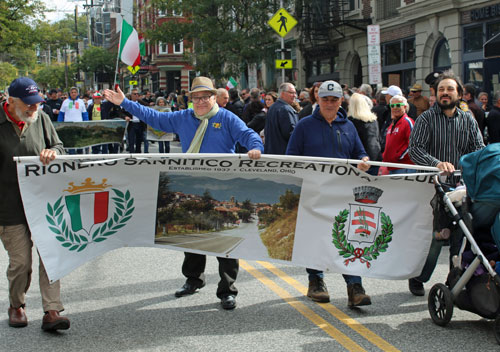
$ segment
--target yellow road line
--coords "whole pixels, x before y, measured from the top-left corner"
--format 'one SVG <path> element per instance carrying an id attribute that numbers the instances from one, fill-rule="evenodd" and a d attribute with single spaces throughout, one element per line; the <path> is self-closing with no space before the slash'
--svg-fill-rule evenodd
<path id="1" fill-rule="evenodd" d="M 327 311 L 336 318 L 362 336 L 376 346 L 385 351 L 389 351 L 394 352 L 399 351 L 398 349 L 364 326 L 360 323 L 346 314 L 331 303 L 327 304 L 322 303 L 318 305 Z M 261 261 L 258 261 L 258 263 L 293 287 L 303 295 L 307 295 L 307 288 L 291 277 L 270 263 Z"/>
<path id="2" fill-rule="evenodd" d="M 268 287 L 305 317 L 308 319 L 324 331 L 349 351 L 366 351 L 366 350 L 321 317 L 312 310 L 302 303 L 293 298 L 287 291 L 278 285 L 261 272 L 253 267 L 247 262 L 243 260 L 240 260 L 240 266 L 261 282 Z"/>

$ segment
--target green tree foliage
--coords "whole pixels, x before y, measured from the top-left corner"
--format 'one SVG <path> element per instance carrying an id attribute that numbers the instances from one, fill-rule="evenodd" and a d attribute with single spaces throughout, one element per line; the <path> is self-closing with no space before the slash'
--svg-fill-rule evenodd
<path id="1" fill-rule="evenodd" d="M 241 208 L 244 209 L 245 209 L 251 212 L 253 209 L 253 207 L 251 201 L 248 199 L 247 199 L 242 203 Z"/>
<path id="2" fill-rule="evenodd" d="M 89 73 L 94 73 L 103 77 L 108 77 L 108 83 L 112 85 L 114 77 L 116 58 L 117 54 L 110 52 L 104 48 L 91 46 L 83 52 L 78 61 L 78 67 L 83 71 Z"/>
<path id="3" fill-rule="evenodd" d="M 40 87 L 46 89 L 50 88 L 65 87 L 65 68 L 63 64 L 53 64 L 49 66 L 41 66 L 35 70 L 34 75 L 34 79 Z M 74 76 L 75 69 L 74 65 L 69 67 L 68 75 L 70 78 Z"/>
<path id="4" fill-rule="evenodd" d="M 249 223 L 251 220 L 251 212 L 248 210 L 246 209 L 242 209 L 238 211 L 238 217 L 245 223 Z"/>
<path id="5" fill-rule="evenodd" d="M 247 65 L 260 63 L 267 54 L 266 50 L 274 50 L 273 45 L 278 41 L 273 31 L 267 23 L 271 14 L 278 10 L 279 1 L 271 0 L 152 0 L 153 6 L 167 14 L 181 13 L 186 17 L 187 21 L 181 19 L 166 21 L 161 24 L 148 24 L 145 33 L 146 37 L 154 42 L 168 42 L 174 44 L 184 40 L 186 56 L 200 73 L 218 79 L 227 78 L 231 76 L 238 76 L 242 72 L 246 72 Z M 194 50 L 187 49 L 194 46 Z"/>
<path id="6" fill-rule="evenodd" d="M 12 53 L 21 48 L 32 48 L 34 44 L 33 39 L 34 29 L 30 25 L 40 14 L 44 12 L 45 8 L 41 0 L 0 0 L 0 53 Z"/>
<path id="7" fill-rule="evenodd" d="M 297 207 L 299 202 L 300 196 L 301 195 L 296 194 L 291 190 L 287 189 L 284 195 L 280 196 L 280 205 L 286 210 L 291 210 Z"/>
<path id="8" fill-rule="evenodd" d="M 0 90 L 2 90 L 10 84 L 17 76 L 17 70 L 12 64 L 5 62 L 0 62 Z"/>
<path id="9" fill-rule="evenodd" d="M 23 71 L 27 70 L 34 65 L 36 57 L 34 49 L 36 42 L 34 39 L 35 35 L 34 24 L 44 11 L 45 7 L 41 0 L 0 0 L 0 61 L 7 62 L 12 64 Z M 20 74 L 26 74 L 25 71 Z"/>

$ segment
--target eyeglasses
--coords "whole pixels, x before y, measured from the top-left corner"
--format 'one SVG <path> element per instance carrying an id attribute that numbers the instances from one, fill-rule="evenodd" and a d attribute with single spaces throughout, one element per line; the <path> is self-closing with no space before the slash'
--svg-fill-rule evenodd
<path id="1" fill-rule="evenodd" d="M 289 93 L 295 95 L 297 94 L 296 91 L 286 91 Z"/>
<path id="2" fill-rule="evenodd" d="M 390 108 L 396 108 L 403 107 L 407 104 L 401 103 L 395 103 L 393 104 L 389 104 Z"/>
<path id="3" fill-rule="evenodd" d="M 192 98 L 193 103 L 208 102 L 212 95 L 207 95 L 203 96 L 193 97 Z"/>

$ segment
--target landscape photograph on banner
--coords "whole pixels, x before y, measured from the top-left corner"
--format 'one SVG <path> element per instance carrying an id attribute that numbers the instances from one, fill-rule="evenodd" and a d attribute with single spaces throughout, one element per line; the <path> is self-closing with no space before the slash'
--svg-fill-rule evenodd
<path id="1" fill-rule="evenodd" d="M 298 208 L 302 185 L 302 179 L 290 176 L 267 175 L 263 176 L 245 175 L 239 177 L 219 175 L 176 173 L 160 172 L 157 203 L 155 244 L 165 245 L 229 255 L 238 251 L 239 247 L 244 248 L 245 252 L 257 257 L 291 261 L 294 244 Z"/>
<path id="2" fill-rule="evenodd" d="M 122 119 L 115 120 L 90 121 L 76 122 L 52 122 L 65 148 L 81 148 L 104 144 L 122 143 L 126 129 L 127 122 Z"/>

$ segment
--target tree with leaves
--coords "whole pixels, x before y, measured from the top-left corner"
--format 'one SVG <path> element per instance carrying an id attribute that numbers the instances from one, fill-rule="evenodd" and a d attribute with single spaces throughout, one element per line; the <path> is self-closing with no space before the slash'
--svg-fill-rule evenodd
<path id="1" fill-rule="evenodd" d="M 103 48 L 99 47 L 91 46 L 83 52 L 78 61 L 78 67 L 84 72 L 91 74 L 93 73 L 96 74 L 96 78 L 101 82 L 108 82 L 111 86 L 113 83 L 115 69 L 115 65 L 117 53 L 113 53 Z"/>
<path id="2" fill-rule="evenodd" d="M 266 56 L 273 55 L 277 38 L 274 32 L 268 24 L 270 14 L 278 10 L 279 2 L 271 0 L 152 0 L 153 7 L 168 14 L 175 13 L 182 13 L 185 18 L 172 19 L 161 23 L 149 23 L 145 32 L 146 38 L 154 42 L 166 42 L 174 44 L 184 40 L 186 50 L 186 56 L 201 74 L 220 80 L 233 76 L 238 76 L 243 72 L 247 72 L 248 65 L 261 63 Z"/>

